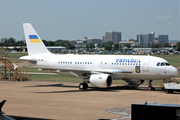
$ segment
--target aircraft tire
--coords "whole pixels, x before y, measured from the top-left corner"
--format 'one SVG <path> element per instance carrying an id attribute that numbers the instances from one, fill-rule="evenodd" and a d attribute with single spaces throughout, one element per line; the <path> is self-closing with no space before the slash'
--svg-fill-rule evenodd
<path id="1" fill-rule="evenodd" d="M 80 90 L 85 89 L 85 91 L 88 87 L 88 84 L 86 83 L 81 83 L 80 82 L 79 87 Z"/>
<path id="2" fill-rule="evenodd" d="M 83 83 L 80 83 L 79 85 L 79 89 L 84 89 L 84 87 Z"/>
<path id="3" fill-rule="evenodd" d="M 88 88 L 88 84 L 86 83 L 84 83 L 84 89 L 86 90 Z"/>
<path id="4" fill-rule="evenodd" d="M 169 94 L 169 90 L 166 90 L 166 93 Z"/>

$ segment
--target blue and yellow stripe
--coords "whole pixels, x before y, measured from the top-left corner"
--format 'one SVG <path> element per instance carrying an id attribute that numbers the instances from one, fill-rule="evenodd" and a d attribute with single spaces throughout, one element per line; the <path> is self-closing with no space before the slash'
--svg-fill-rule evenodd
<path id="1" fill-rule="evenodd" d="M 37 35 L 29 35 L 30 42 L 33 43 L 41 43 L 41 42 Z"/>

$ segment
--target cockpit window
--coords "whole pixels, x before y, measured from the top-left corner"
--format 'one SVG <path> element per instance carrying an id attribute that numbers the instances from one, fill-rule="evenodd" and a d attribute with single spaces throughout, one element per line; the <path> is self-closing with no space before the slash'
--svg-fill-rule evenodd
<path id="1" fill-rule="evenodd" d="M 165 63 L 166 66 L 170 66 L 170 64 L 169 63 Z"/>
<path id="2" fill-rule="evenodd" d="M 165 66 L 165 63 L 161 63 L 161 66 Z"/>
<path id="3" fill-rule="evenodd" d="M 157 66 L 160 66 L 160 63 L 157 63 Z"/>
<path id="4" fill-rule="evenodd" d="M 163 62 L 159 62 L 158 61 L 157 66 L 170 66 L 170 64 L 166 62 L 165 63 Z"/>

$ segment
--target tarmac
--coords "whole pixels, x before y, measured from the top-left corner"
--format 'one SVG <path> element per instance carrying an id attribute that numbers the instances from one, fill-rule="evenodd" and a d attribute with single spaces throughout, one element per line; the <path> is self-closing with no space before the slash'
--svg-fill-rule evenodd
<path id="1" fill-rule="evenodd" d="M 147 85 L 141 85 L 139 89 L 125 89 L 121 87 L 116 86 L 123 86 L 120 84 L 113 84 L 111 88 L 96 88 L 89 85 L 88 90 L 78 90 L 79 83 L 63 82 L 32 81 L 19 82 L 15 81 L 0 81 L 0 101 L 7 100 L 5 104 L 2 109 L 5 115 L 15 116 L 17 118 L 23 118 L 27 120 L 31 119 L 57 120 L 90 120 L 111 119 L 116 120 L 121 119 L 130 120 L 131 114 L 131 104 L 140 103 L 145 103 L 146 101 L 150 103 L 159 103 L 176 104 L 180 104 L 180 93 L 166 94 L 165 91 L 158 90 L 156 91 L 140 90 L 144 87 L 147 87 Z"/>

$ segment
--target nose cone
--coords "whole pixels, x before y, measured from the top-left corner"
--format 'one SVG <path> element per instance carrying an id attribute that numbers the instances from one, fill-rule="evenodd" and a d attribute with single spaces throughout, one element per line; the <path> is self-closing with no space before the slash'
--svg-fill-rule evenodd
<path id="1" fill-rule="evenodd" d="M 174 76 L 174 77 L 178 75 L 178 71 L 174 66 L 173 68 L 172 66 L 171 71 L 172 76 Z"/>

